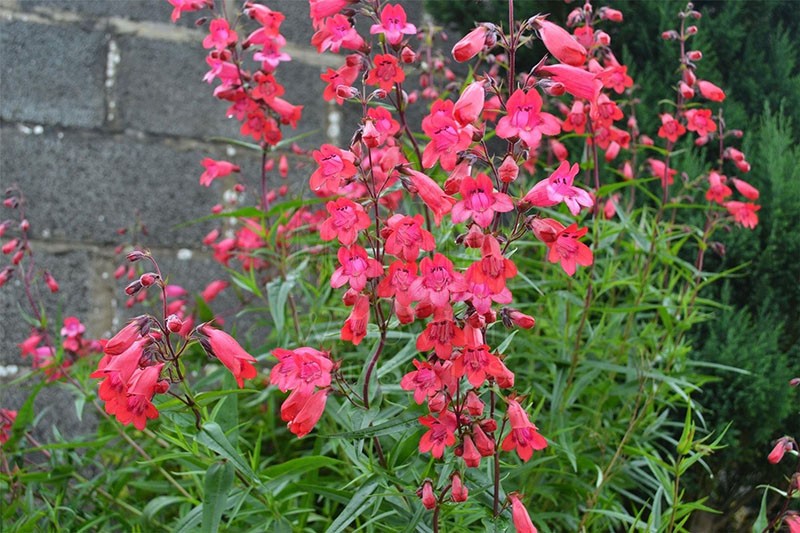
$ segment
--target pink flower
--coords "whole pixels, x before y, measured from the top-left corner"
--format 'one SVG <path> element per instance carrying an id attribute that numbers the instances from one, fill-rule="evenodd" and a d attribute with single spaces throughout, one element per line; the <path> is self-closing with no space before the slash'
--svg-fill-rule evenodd
<path id="1" fill-rule="evenodd" d="M 349 151 L 340 149 L 333 145 L 327 144 L 323 144 L 320 149 L 313 152 L 313 157 L 320 167 L 310 176 L 310 186 L 312 190 L 320 193 L 329 195 L 336 194 L 341 184 L 341 180 L 353 177 L 356 173 L 356 169 L 354 164 L 355 156 Z"/>
<path id="2" fill-rule="evenodd" d="M 344 99 L 337 94 L 337 87 L 342 86 L 349 87 L 355 80 L 358 76 L 359 71 L 360 59 L 354 54 L 347 57 L 346 63 L 336 70 L 328 67 L 327 72 L 320 75 L 320 79 L 327 83 L 323 93 L 323 97 L 327 102 L 335 98 L 339 105 L 343 104 Z"/>
<path id="3" fill-rule="evenodd" d="M 382 89 L 387 92 L 391 90 L 395 84 L 401 84 L 405 79 L 405 73 L 399 65 L 396 57 L 389 54 L 380 54 L 375 56 L 374 61 L 374 68 L 370 69 L 366 82 L 369 85 L 377 85 Z"/>
<path id="4" fill-rule="evenodd" d="M 470 218 L 481 228 L 487 228 L 494 218 L 495 213 L 509 212 L 515 208 L 511 199 L 505 194 L 495 191 L 491 180 L 485 173 L 480 173 L 473 179 L 467 176 L 461 181 L 460 192 L 462 199 L 453 206 L 451 215 L 453 222 L 457 224 L 465 221 Z"/>
<path id="5" fill-rule="evenodd" d="M 796 513 L 792 512 L 788 513 L 784 516 L 784 522 L 789 529 L 789 533 L 800 533 L 800 516 Z"/>
<path id="6" fill-rule="evenodd" d="M 710 82 L 703 80 L 698 80 L 697 85 L 699 89 L 702 96 L 707 99 L 713 101 L 720 102 L 724 101 L 726 95 L 722 89 Z"/>
<path id="7" fill-rule="evenodd" d="M 436 225 L 439 225 L 443 216 L 450 212 L 456 200 L 450 196 L 445 194 L 436 182 L 426 175 L 415 170 L 407 169 L 406 172 L 411 183 L 410 191 L 417 193 L 433 214 Z"/>
<path id="8" fill-rule="evenodd" d="M 417 404 L 421 404 L 429 397 L 434 396 L 437 392 L 443 388 L 442 382 L 433 366 L 429 362 L 416 360 L 412 361 L 417 370 L 407 373 L 401 380 L 400 385 L 403 390 L 414 391 L 414 399 Z"/>
<path id="9" fill-rule="evenodd" d="M 468 497 L 468 489 L 463 483 L 459 474 L 458 473 L 454 473 L 451 478 L 451 497 L 453 502 L 462 502 L 467 501 Z"/>
<path id="10" fill-rule="evenodd" d="M 201 296 L 205 302 L 209 303 L 215 299 L 223 290 L 229 286 L 228 282 L 221 280 L 214 280 L 206 286 L 206 288 L 202 291 Z"/>
<path id="11" fill-rule="evenodd" d="M 381 12 L 380 19 L 382 24 L 373 24 L 370 29 L 370 34 L 384 34 L 388 42 L 393 46 L 398 45 L 402 40 L 404 34 L 409 35 L 415 35 L 418 29 L 412 24 L 407 22 L 407 17 L 404 8 L 399 4 L 396 5 L 386 4 Z"/>
<path id="12" fill-rule="evenodd" d="M 370 305 L 368 296 L 361 294 L 357 298 L 352 310 L 349 316 L 342 327 L 340 334 L 342 340 L 351 342 L 355 345 L 359 345 L 367 333 L 367 327 L 369 320 Z"/>
<path id="13" fill-rule="evenodd" d="M 311 44 L 317 47 L 318 52 L 322 53 L 329 49 L 334 53 L 338 53 L 341 47 L 353 50 L 359 50 L 365 45 L 364 41 L 357 31 L 351 24 L 347 17 L 341 14 L 338 14 L 326 19 L 323 27 L 312 35 Z"/>
<path id="14" fill-rule="evenodd" d="M 201 163 L 205 169 L 205 171 L 200 178 L 200 184 L 204 186 L 209 187 L 214 180 L 220 178 L 230 175 L 231 173 L 240 171 L 240 167 L 229 162 L 221 160 L 219 161 L 208 158 L 204 158 Z"/>
<path id="15" fill-rule="evenodd" d="M 348 283 L 353 290 L 360 291 L 364 289 L 367 279 L 381 276 L 383 273 L 383 266 L 377 260 L 368 257 L 366 250 L 360 246 L 354 244 L 349 247 L 340 247 L 337 256 L 341 266 L 335 270 L 331 277 L 331 287 L 338 288 Z"/>
<path id="16" fill-rule="evenodd" d="M 436 354 L 441 359 L 447 360 L 452 358 L 454 347 L 464 346 L 466 341 L 463 330 L 457 326 L 453 319 L 451 306 L 445 306 L 442 311 L 437 311 L 433 320 L 427 323 L 426 328 L 418 337 L 416 343 L 416 347 L 418 351 L 423 352 L 434 349 Z"/>
<path id="17" fill-rule="evenodd" d="M 507 115 L 501 118 L 498 123 L 496 129 L 497 136 L 506 139 L 518 136 L 531 149 L 538 147 L 543 134 L 556 135 L 560 132 L 560 121 L 551 114 L 541 112 L 542 100 L 536 89 L 525 92 L 518 88 L 507 101 Z"/>
<path id="18" fill-rule="evenodd" d="M 428 415 L 419 418 L 420 423 L 430 429 L 422 436 L 419 445 L 419 450 L 421 454 L 430 451 L 435 458 L 441 458 L 444 452 L 445 447 L 451 446 L 456 443 L 455 431 L 458 425 L 456 415 L 449 410 L 445 410 L 440 414 L 438 418 Z"/>
<path id="19" fill-rule="evenodd" d="M 308 347 L 301 347 L 291 350 L 277 348 L 271 352 L 279 361 L 270 372 L 270 383 L 276 386 L 282 391 L 301 389 L 308 391 L 312 390 L 316 387 L 323 388 L 328 387 L 331 382 L 331 372 L 333 365 L 328 353 Z"/>
<path id="20" fill-rule="evenodd" d="M 471 135 L 468 129 L 459 127 L 452 115 L 454 106 L 452 102 L 437 100 L 432 106 L 430 114 L 423 119 L 422 124 L 423 131 L 432 139 L 425 147 L 422 158 L 424 168 L 431 168 L 438 160 L 444 170 L 454 170 L 459 152 L 467 149 L 472 141 Z"/>
<path id="21" fill-rule="evenodd" d="M 346 246 L 350 245 L 356 242 L 359 231 L 369 228 L 371 224 L 371 220 L 364 210 L 362 206 L 346 198 L 340 198 L 326 204 L 326 208 L 330 216 L 319 226 L 320 236 L 324 241 L 328 241 L 338 238 L 339 242 Z"/>
<path id="22" fill-rule="evenodd" d="M 538 428 L 530 422 L 525 412 L 516 400 L 512 399 L 508 401 L 508 412 L 507 412 L 511 427 L 511 431 L 502 442 L 502 450 L 509 451 L 515 448 L 522 461 L 528 461 L 531 457 L 534 450 L 541 450 L 547 447 L 547 442 L 545 438 L 538 433 Z"/>
<path id="23" fill-rule="evenodd" d="M 732 178 L 733 183 L 738 192 L 750 200 L 755 200 L 759 198 L 759 191 L 754 187 L 748 183 L 744 181 L 737 178 Z"/>
<path id="24" fill-rule="evenodd" d="M 465 62 L 474 57 L 483 49 L 486 44 L 488 29 L 485 25 L 480 25 L 471 31 L 455 44 L 451 52 L 454 59 L 458 62 Z"/>
<path id="25" fill-rule="evenodd" d="M 469 84 L 464 90 L 454 106 L 453 111 L 453 117 L 458 124 L 462 127 L 466 126 L 474 122 L 481 116 L 483 109 L 485 97 L 485 91 L 482 82 L 476 81 Z"/>
<path id="26" fill-rule="evenodd" d="M 252 364 L 257 360 L 242 348 L 235 339 L 221 330 L 212 328 L 207 324 L 203 324 L 197 330 L 208 338 L 208 346 L 210 349 L 210 354 L 217 357 L 231 372 L 234 376 L 239 387 L 242 388 L 244 379 L 253 379 L 257 374 L 257 370 Z"/>
<path id="27" fill-rule="evenodd" d="M 337 13 L 343 9 L 348 5 L 349 0 L 309 0 L 310 16 L 311 19 L 315 28 L 319 26 L 323 19 Z"/>
<path id="28" fill-rule="evenodd" d="M 707 109 L 690 109 L 684 113 L 687 123 L 686 128 L 690 131 L 696 132 L 699 136 L 705 136 L 710 132 L 716 131 L 717 127 L 711 117 L 711 110 Z"/>
<path id="29" fill-rule="evenodd" d="M 421 214 L 417 214 L 413 217 L 400 214 L 395 214 L 386 221 L 385 235 L 386 241 L 385 247 L 386 252 L 406 261 L 414 261 L 418 258 L 420 249 L 431 252 L 435 247 L 435 242 L 432 234 L 423 228 L 424 220 Z"/>
<path id="30" fill-rule="evenodd" d="M 783 457 L 786 452 L 793 449 L 793 445 L 789 437 L 784 436 L 777 441 L 773 449 L 770 453 L 768 457 L 768 461 L 772 464 L 777 464 L 781 461 Z"/>
<path id="31" fill-rule="evenodd" d="M 11 435 L 11 430 L 17 415 L 17 410 L 0 409 L 0 446 L 8 441 Z"/>
<path id="32" fill-rule="evenodd" d="M 587 55 L 586 49 L 579 43 L 578 43 L 568 31 L 553 23 L 543 18 L 538 17 L 533 20 L 533 25 L 539 32 L 543 43 L 549 52 L 557 59 L 561 62 L 574 66 L 580 66 L 585 63 Z"/>
<path id="33" fill-rule="evenodd" d="M 565 90 L 574 97 L 592 101 L 596 99 L 603 85 L 596 75 L 584 69 L 564 64 L 555 64 L 553 65 L 546 65 L 538 68 L 536 72 L 547 76 L 554 82 L 563 84 Z"/>
<path id="34" fill-rule="evenodd" d="M 584 190 L 573 185 L 574 179 L 580 168 L 577 162 L 570 167 L 569 161 L 563 161 L 550 177 L 537 183 L 525 196 L 522 201 L 525 204 L 541 207 L 547 207 L 555 205 L 563 201 L 573 216 L 577 216 L 582 207 L 592 207 L 594 202 L 591 196 Z"/>
<path id="35" fill-rule="evenodd" d="M 132 377 L 128 388 L 126 401 L 119 403 L 114 416 L 124 425 L 133 424 L 138 430 L 144 430 L 147 420 L 158 418 L 159 413 L 151 401 L 158 388 L 160 388 L 159 379 L 163 362 L 143 369 L 137 369 Z"/>
<path id="36" fill-rule="evenodd" d="M 204 48 L 213 48 L 216 50 L 221 50 L 226 48 L 230 45 L 236 43 L 238 37 L 235 31 L 231 30 L 228 21 L 223 18 L 216 18 L 209 24 L 209 35 L 205 37 L 203 44 Z"/>
<path id="37" fill-rule="evenodd" d="M 119 355 L 124 352 L 137 340 L 141 337 L 141 317 L 132 320 L 110 339 L 106 343 L 104 347 L 104 353 L 108 355 Z"/>
<path id="38" fill-rule="evenodd" d="M 661 178 L 662 186 L 671 185 L 674 181 L 674 177 L 677 173 L 677 170 L 671 168 L 667 169 L 666 164 L 662 161 L 650 158 L 646 160 L 649 165 L 652 175 Z"/>
<path id="39" fill-rule="evenodd" d="M 196 11 L 205 7 L 207 3 L 207 0 L 167 0 L 174 8 L 171 14 L 171 20 L 174 24 L 179 19 L 182 13 Z"/>
<path id="40" fill-rule="evenodd" d="M 594 255 L 589 247 L 577 240 L 588 232 L 588 228 L 578 229 L 577 225 L 573 224 L 566 228 L 558 222 L 552 219 L 534 219 L 533 229 L 536 236 L 549 247 L 548 260 L 553 263 L 559 262 L 566 273 L 571 276 L 575 273 L 577 264 L 584 266 L 592 265 Z"/>
<path id="41" fill-rule="evenodd" d="M 420 496 L 422 504 L 426 509 L 431 510 L 437 506 L 438 502 L 433 490 L 433 486 L 431 480 L 426 479 L 421 487 L 418 491 L 418 496 Z"/>
<path id="42" fill-rule="evenodd" d="M 537 530 L 533 524 L 527 510 L 521 501 L 518 493 L 513 492 L 508 494 L 508 498 L 511 502 L 512 512 L 512 519 L 517 533 L 537 533 Z"/>
<path id="43" fill-rule="evenodd" d="M 734 218 L 735 222 L 747 228 L 754 229 L 758 222 L 758 217 L 755 213 L 762 207 L 755 204 L 736 201 L 728 201 L 723 205 Z"/>
<path id="44" fill-rule="evenodd" d="M 301 389 L 294 390 L 282 404 L 281 411 L 282 420 L 287 421 L 289 430 L 299 438 L 301 438 L 309 433 L 320 419 L 324 411 L 330 388 L 316 390 L 313 394 L 309 394 Z"/>
<path id="45" fill-rule="evenodd" d="M 450 294 L 453 289 L 454 282 L 461 277 L 454 272 L 452 262 L 444 255 L 436 253 L 433 258 L 425 257 L 420 261 L 420 276 L 412 283 L 410 291 L 415 301 L 428 301 L 436 308 L 444 308 L 449 304 Z"/>
<path id="46" fill-rule="evenodd" d="M 662 124 L 658 132 L 658 136 L 666 139 L 673 143 L 686 132 L 686 128 L 681 124 L 670 114 L 665 113 L 660 116 Z"/>

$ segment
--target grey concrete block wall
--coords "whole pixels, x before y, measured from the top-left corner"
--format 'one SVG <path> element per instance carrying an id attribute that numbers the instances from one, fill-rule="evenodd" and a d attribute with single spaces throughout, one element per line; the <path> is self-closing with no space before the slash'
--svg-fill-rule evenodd
<path id="1" fill-rule="evenodd" d="M 25 191 L 36 262 L 51 271 L 61 285 L 61 293 L 43 295 L 51 317 L 76 315 L 87 325 L 89 338 L 107 336 L 127 318 L 139 312 L 124 308 L 124 280 L 115 280 L 111 274 L 120 262 L 113 249 L 121 240 L 115 229 L 132 225 L 137 214 L 150 230 L 145 242 L 162 261 L 173 282 L 198 290 L 225 273 L 199 242 L 212 223 L 177 227 L 182 223 L 208 215 L 210 207 L 221 200 L 222 183 L 214 183 L 209 189 L 198 185 L 202 157 L 233 159 L 242 166 L 242 180 L 255 190 L 261 159 L 238 147 L 234 155 L 211 137 L 240 138 L 238 122 L 224 117 L 228 104 L 212 98 L 213 86 L 201 81 L 207 69 L 202 41 L 207 29 L 195 27 L 196 13 L 185 13 L 177 24 L 170 24 L 171 7 L 166 0 L 0 0 L 0 191 L 15 182 Z M 281 28 L 293 61 L 281 65 L 276 76 L 287 89 L 286 100 L 305 107 L 298 129 L 284 128 L 284 138 L 313 132 L 299 143 L 311 149 L 324 142 L 347 143 L 361 116 L 358 109 L 343 109 L 322 100 L 321 71 L 343 64 L 343 56 L 319 55 L 308 45 L 312 32 L 306 0 L 266 0 L 287 16 Z M 18 408 L 24 399 L 24 389 L 9 385 L 31 362 L 20 358 L 17 346 L 30 332 L 17 310 L 26 301 L 18 279 L 0 289 L 0 407 Z M 312 165 L 308 164 L 286 180 L 292 190 L 306 191 Z M 410 20 L 420 23 L 421 0 L 406 2 Z M 67 393 L 59 389 L 49 400 L 63 404 L 75 416 Z M 334 114 L 341 120 L 339 138 L 328 127 Z M 0 222 L 9 216 L 9 210 L 0 207 Z"/>

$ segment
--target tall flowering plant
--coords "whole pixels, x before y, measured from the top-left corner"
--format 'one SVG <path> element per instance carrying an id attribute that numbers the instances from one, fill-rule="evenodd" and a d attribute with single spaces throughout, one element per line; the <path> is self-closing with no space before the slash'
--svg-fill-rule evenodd
<path id="1" fill-rule="evenodd" d="M 158 310 L 133 319 L 101 346 L 103 354 L 92 373 L 104 411 L 119 424 L 142 431 L 159 451 L 155 458 L 133 441 L 142 460 L 158 464 L 171 459 L 197 487 L 187 489 L 162 467 L 157 473 L 180 493 L 139 514 L 144 522 L 171 504 L 176 527 L 215 530 L 224 518 L 232 526 L 257 520 L 259 527 L 400 530 L 410 527 L 433 531 L 490 528 L 589 530 L 641 522 L 678 532 L 702 502 L 682 502 L 680 475 L 718 444 L 695 435 L 693 383 L 685 371 L 686 333 L 705 303 L 699 289 L 714 277 L 703 270 L 706 250 L 725 251 L 712 235 L 733 223 L 752 228 L 757 224 L 757 190 L 732 172 L 745 173 L 750 167 L 722 118 L 723 90 L 696 76 L 702 52 L 688 49 L 700 15 L 690 4 L 679 15 L 679 28 L 662 36 L 680 44 L 674 98 L 659 115 L 660 128 L 651 136 L 639 131 L 634 81 L 614 54 L 605 26 L 623 22 L 622 12 L 587 2 L 571 11 L 565 26 L 543 14 L 516 13 L 510 0 L 507 23 L 481 21 L 453 44 L 438 44 L 441 29 L 412 21 L 403 4 L 374 0 L 309 0 L 311 46 L 341 66 L 323 71 L 317 87 L 323 100 L 359 112 L 350 142 L 303 148 L 285 134 L 302 120 L 303 107 L 290 102 L 280 79 L 290 62 L 280 6 L 246 0 L 239 9 L 209 0 L 170 0 L 173 22 L 189 12 L 202 12 L 208 81 L 247 141 L 231 142 L 259 153 L 258 173 L 251 177 L 240 163 L 208 157 L 198 163 L 201 187 L 227 186 L 223 202 L 211 208 L 220 225 L 202 241 L 233 278 L 210 282 L 192 309 L 185 291 L 169 283 L 151 253 L 135 248 L 119 271 L 132 304 L 157 290 Z M 224 317 L 208 316 L 208 303 L 232 286 L 243 298 L 243 312 L 269 313 L 273 336 L 248 351 L 223 328 Z M 694 176 L 675 168 L 691 144 L 716 148 L 713 167 Z M 537 40 L 547 52 L 535 65 L 520 65 L 519 49 Z M 236 386 L 211 391 L 213 371 L 198 363 L 203 355 Z M 290 176 L 303 181 L 306 202 L 287 201 Z M 677 409 L 687 412 L 679 442 L 672 434 Z M 647 498 L 632 497 L 650 481 L 661 488 Z M 65 325 L 68 338 L 79 344 L 76 324 Z M 2 250 L 9 255 L 20 245 L 11 240 Z"/>

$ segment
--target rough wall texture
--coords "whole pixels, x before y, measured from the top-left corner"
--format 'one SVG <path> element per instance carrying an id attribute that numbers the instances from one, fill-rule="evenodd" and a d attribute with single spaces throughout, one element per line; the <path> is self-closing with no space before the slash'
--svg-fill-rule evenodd
<path id="1" fill-rule="evenodd" d="M 120 241 L 115 229 L 132 225 L 137 213 L 151 232 L 145 243 L 165 262 L 174 280 L 189 288 L 200 288 L 223 274 L 199 243 L 209 227 L 201 224 L 176 228 L 178 224 L 204 216 L 221 195 L 217 186 L 206 189 L 198 186 L 202 157 L 232 158 L 231 150 L 208 140 L 214 136 L 238 136 L 238 126 L 224 117 L 225 104 L 212 99 L 211 87 L 201 81 L 206 69 L 201 42 L 205 31 L 194 26 L 195 14 L 185 14 L 176 26 L 169 22 L 171 7 L 165 0 L 0 0 L 0 190 L 17 183 L 28 197 L 27 212 L 34 236 L 33 249 L 38 262 L 57 277 L 63 290 L 57 295 L 45 295 L 52 317 L 76 315 L 88 326 L 88 337 L 106 336 L 132 313 L 123 306 L 122 282 L 111 276 L 119 261 L 113 250 Z M 323 88 L 318 76 L 325 66 L 339 66 L 340 58 L 321 57 L 308 48 L 310 30 L 307 1 L 281 0 L 274 4 L 288 16 L 282 27 L 293 61 L 277 72 L 291 102 L 304 105 L 303 120 L 296 133 L 316 132 L 301 143 L 307 148 L 324 142 L 343 143 L 329 121 L 342 113 L 319 98 Z M 24 298 L 20 283 L 11 282 L 0 290 L 0 407 L 19 408 L 25 397 L 25 386 L 11 383 L 26 371 L 29 361 L 21 359 L 16 345 L 29 333 L 19 314 Z M 40 409 L 49 403 L 55 414 L 45 418 L 44 425 L 57 421 L 62 432 L 76 421 L 69 391 L 56 388 L 41 397 Z M 257 160 L 244 158 L 243 172 L 257 172 Z M 308 176 L 294 176 L 296 183 L 304 183 Z"/>

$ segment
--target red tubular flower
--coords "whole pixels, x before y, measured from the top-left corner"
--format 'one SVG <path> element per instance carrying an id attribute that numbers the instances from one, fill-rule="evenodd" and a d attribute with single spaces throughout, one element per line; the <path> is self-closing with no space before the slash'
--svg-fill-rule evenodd
<path id="1" fill-rule="evenodd" d="M 401 380 L 400 385 L 403 390 L 414 391 L 414 399 L 417 404 L 421 404 L 429 397 L 434 395 L 443 388 L 442 382 L 432 365 L 425 361 L 413 360 L 413 363 L 417 370 L 407 373 Z"/>
<path id="2" fill-rule="evenodd" d="M 341 266 L 335 270 L 331 277 L 330 283 L 333 288 L 338 288 L 348 283 L 353 290 L 358 291 L 363 290 L 366 285 L 367 279 L 381 276 L 383 273 L 383 266 L 375 259 L 368 257 L 366 250 L 359 245 L 353 244 L 352 246 L 346 247 L 341 247 L 338 252 L 337 256 Z"/>
<path id="3" fill-rule="evenodd" d="M 512 519 L 517 532 L 518 533 L 537 533 L 537 529 L 533 524 L 528 512 L 524 505 L 521 501 L 518 493 L 514 492 L 508 494 L 508 499 L 510 500 L 512 509 Z"/>
<path id="4" fill-rule="evenodd" d="M 354 345 L 358 345 L 366 335 L 370 308 L 369 297 L 365 295 L 359 295 L 348 318 L 341 330 L 341 339 L 352 342 Z"/>
<path id="5" fill-rule="evenodd" d="M 202 164 L 206 171 L 200 176 L 200 184 L 207 187 L 216 179 L 230 175 L 231 173 L 240 171 L 240 167 L 227 161 L 217 161 L 210 158 L 203 158 Z"/>
<path id="6" fill-rule="evenodd" d="M 470 435 L 465 435 L 463 441 L 463 452 L 461 456 L 464 461 L 466 466 L 470 468 L 475 468 L 480 467 L 481 455 L 477 449 L 475 443 Z"/>
<path id="7" fill-rule="evenodd" d="M 454 223 L 461 223 L 470 218 L 481 228 L 487 228 L 494 218 L 495 213 L 507 212 L 514 209 L 514 205 L 511 199 L 505 194 L 495 191 L 491 180 L 485 173 L 480 173 L 474 178 L 466 177 L 461 181 L 460 192 L 462 199 L 453 206 L 451 215 Z"/>
<path id="8" fill-rule="evenodd" d="M 522 201 L 523 204 L 541 207 L 547 207 L 555 205 L 563 201 L 567 206 L 573 216 L 577 216 L 583 207 L 591 207 L 595 204 L 591 196 L 583 189 L 573 186 L 574 179 L 580 169 L 577 162 L 570 167 L 569 161 L 562 161 L 558 168 L 548 178 L 537 183 L 525 196 Z"/>
<path id="9" fill-rule="evenodd" d="M 463 483 L 459 474 L 458 473 L 454 473 L 451 478 L 451 497 L 453 502 L 462 502 L 467 501 L 468 497 L 468 489 Z"/>
<path id="10" fill-rule="evenodd" d="M 671 168 L 667 168 L 664 162 L 650 157 L 647 161 L 653 176 L 660 178 L 663 186 L 670 185 L 674 183 L 674 177 L 677 173 L 677 170 Z"/>
<path id="11" fill-rule="evenodd" d="M 755 204 L 736 201 L 728 201 L 723 205 L 734 218 L 735 222 L 747 228 L 754 229 L 758 222 L 758 217 L 755 213 L 762 207 Z"/>
<path id="12" fill-rule="evenodd" d="M 244 379 L 253 379 L 257 374 L 257 370 L 252 364 L 257 360 L 242 348 L 235 339 L 223 331 L 212 328 L 207 324 L 203 324 L 198 329 L 199 332 L 207 337 L 211 351 L 211 355 L 216 356 L 231 372 L 234 376 L 239 387 L 242 388 Z"/>
<path id="13" fill-rule="evenodd" d="M 302 389 L 306 391 L 312 390 L 316 387 L 323 388 L 328 387 L 331 382 L 331 371 L 333 367 L 333 363 L 326 352 L 321 351 L 308 347 L 301 347 L 290 351 L 281 348 L 277 348 L 271 352 L 279 361 L 270 372 L 270 383 L 276 386 L 282 391 Z"/>
<path id="14" fill-rule="evenodd" d="M 556 117 L 548 113 L 541 112 L 542 100 L 536 90 L 524 91 L 518 88 L 507 101 L 507 115 L 501 118 L 498 123 L 496 129 L 497 136 L 506 139 L 518 136 L 531 149 L 538 147 L 543 134 L 550 135 L 556 135 L 561 131 L 560 122 Z"/>
<path id="15" fill-rule="evenodd" d="M 412 217 L 400 214 L 395 214 L 386 221 L 386 242 L 385 246 L 386 252 L 406 261 L 414 261 L 418 258 L 420 249 L 431 252 L 435 247 L 435 242 L 432 234 L 423 228 L 424 218 L 419 213 Z"/>
<path id="16" fill-rule="evenodd" d="M 131 378 L 131 382 L 128 388 L 126 401 L 119 403 L 114 416 L 124 425 L 133 424 L 138 430 L 144 430 L 147 419 L 158 419 L 159 413 L 151 401 L 158 388 L 159 378 L 163 362 L 143 369 L 138 369 Z"/>
<path id="17" fill-rule="evenodd" d="M 662 124 L 658 131 L 658 136 L 664 138 L 665 138 L 674 143 L 681 136 L 686 132 L 686 128 L 681 124 L 670 114 L 665 113 L 661 115 L 661 120 Z"/>
<path id="18" fill-rule="evenodd" d="M 557 59 L 561 62 L 574 66 L 580 66 L 585 63 L 587 55 L 587 51 L 581 44 L 577 42 L 569 32 L 563 28 L 541 17 L 537 17 L 533 19 L 533 26 L 538 29 L 540 35 L 543 43 L 549 52 Z"/>
<path id="19" fill-rule="evenodd" d="M 426 479 L 421 487 L 417 493 L 420 497 L 423 505 L 426 509 L 431 510 L 436 507 L 438 502 L 433 490 L 433 486 L 431 480 Z"/>
<path id="20" fill-rule="evenodd" d="M 446 195 L 439 185 L 434 180 L 422 173 L 414 170 L 406 170 L 414 192 L 418 194 L 428 208 L 432 211 L 436 225 L 439 225 L 443 216 L 450 212 L 456 200 L 450 196 Z"/>
<path id="21" fill-rule="evenodd" d="M 209 34 L 203 41 L 203 48 L 213 48 L 216 50 L 221 50 L 226 48 L 230 45 L 235 43 L 238 39 L 236 32 L 231 29 L 227 20 L 223 18 L 216 18 L 209 24 Z"/>
<path id="22" fill-rule="evenodd" d="M 326 204 L 326 208 L 330 216 L 319 226 L 320 236 L 324 241 L 329 241 L 337 238 L 342 245 L 348 246 L 352 244 L 357 240 L 359 231 L 368 228 L 371 224 L 371 220 L 361 205 L 357 204 L 348 198 L 340 198 Z"/>
<path id="23" fill-rule="evenodd" d="M 426 453 L 430 450 L 434 458 L 441 458 L 444 452 L 445 447 L 451 446 L 456 442 L 455 431 L 458 425 L 456 415 L 449 410 L 445 410 L 440 414 L 438 418 L 428 415 L 419 418 L 419 422 L 430 429 L 422 437 L 419 444 L 419 449 L 420 453 Z"/>
<path id="24" fill-rule="evenodd" d="M 230 285 L 229 283 L 223 280 L 214 280 L 206 286 L 206 288 L 202 291 L 201 296 L 206 303 L 210 302 L 214 300 L 220 293 Z"/>
<path id="25" fill-rule="evenodd" d="M 726 95 L 722 89 L 710 82 L 703 80 L 698 80 L 697 85 L 699 89 L 702 96 L 707 99 L 712 101 L 719 102 L 724 101 Z"/>
<path id="26" fill-rule="evenodd" d="M 405 74 L 403 70 L 399 65 L 396 57 L 389 54 L 380 54 L 375 56 L 374 61 L 374 67 L 369 72 L 366 82 L 369 85 L 377 85 L 386 92 L 390 91 L 395 84 L 402 83 L 405 79 Z"/>
<path id="27" fill-rule="evenodd" d="M 711 117 L 711 110 L 707 109 L 691 109 L 686 111 L 684 115 L 687 121 L 686 128 L 690 131 L 696 132 L 699 136 L 706 136 L 709 132 L 713 132 L 717 130 L 716 124 Z"/>
<path id="28" fill-rule="evenodd" d="M 784 436 L 777 441 L 774 447 L 770 453 L 768 457 L 768 461 L 772 464 L 778 464 L 782 459 L 786 451 L 790 451 L 793 447 L 789 437 Z"/>
<path id="29" fill-rule="evenodd" d="M 566 273 L 571 276 L 575 273 L 577 264 L 584 266 L 588 266 L 592 264 L 593 260 L 593 254 L 590 248 L 578 240 L 587 233 L 588 228 L 578 228 L 576 224 L 572 224 L 558 233 L 555 238 L 555 242 L 550 246 L 548 260 L 553 263 L 559 262 Z"/>
<path id="30" fill-rule="evenodd" d="M 469 84 L 464 90 L 455 104 L 453 110 L 453 117 L 458 124 L 463 127 L 474 122 L 481 116 L 483 109 L 485 97 L 485 91 L 483 86 L 483 82 L 476 81 Z"/>
<path id="31" fill-rule="evenodd" d="M 354 154 L 347 150 L 342 150 L 333 145 L 327 144 L 323 144 L 320 149 L 313 152 L 313 157 L 320 167 L 310 176 L 310 186 L 312 190 L 324 195 L 332 195 L 337 193 L 342 180 L 352 177 L 356 174 L 356 168 L 354 164 L 355 158 Z"/>
<path id="32" fill-rule="evenodd" d="M 744 181 L 737 178 L 732 178 L 733 183 L 738 192 L 750 200 L 757 200 L 759 197 L 759 191 L 754 187 L 748 183 Z"/>
<path id="33" fill-rule="evenodd" d="M 351 24 L 347 17 L 341 14 L 337 14 L 325 20 L 324 24 L 312 37 L 311 44 L 317 47 L 318 52 L 322 53 L 329 49 L 334 53 L 338 53 L 341 47 L 353 50 L 358 50 L 364 46 L 364 41 L 357 31 Z"/>
<path id="34" fill-rule="evenodd" d="M 11 430 L 17 415 L 17 410 L 0 409 L 0 445 L 1 445 L 8 441 L 11 435 Z"/>
<path id="35" fill-rule="evenodd" d="M 403 7 L 399 4 L 396 5 L 386 4 L 381 12 L 380 19 L 381 23 L 372 25 L 370 29 L 370 34 L 384 34 L 388 42 L 393 46 L 399 45 L 405 35 L 415 35 L 418 29 L 412 24 L 407 22 L 407 16 Z"/>
<path id="36" fill-rule="evenodd" d="M 319 420 L 326 406 L 327 396 L 331 389 L 328 388 L 318 390 L 305 399 L 304 403 L 297 409 L 287 421 L 288 429 L 299 438 L 301 438 L 310 432 Z M 290 396 L 297 394 L 299 392 L 294 390 Z M 283 403 L 289 403 L 288 399 Z M 282 407 L 282 417 L 284 412 Z"/>
<path id="37" fill-rule="evenodd" d="M 502 443 L 502 449 L 505 451 L 516 449 L 518 455 L 524 461 L 528 461 L 531 457 L 534 450 L 541 450 L 547 447 L 547 441 L 542 435 L 538 433 L 538 428 L 530 422 L 527 415 L 518 402 L 512 399 L 508 401 L 508 416 L 511 427 L 511 431 L 505 438 Z"/>
<path id="38" fill-rule="evenodd" d="M 484 25 L 480 25 L 474 29 L 456 43 L 451 52 L 454 59 L 458 62 L 464 62 L 476 56 L 484 47 L 486 43 L 488 28 Z"/>

